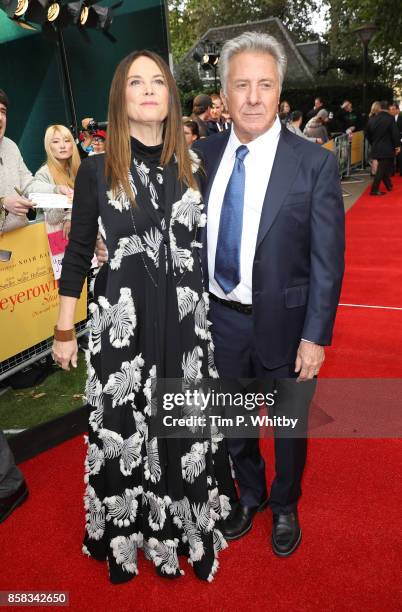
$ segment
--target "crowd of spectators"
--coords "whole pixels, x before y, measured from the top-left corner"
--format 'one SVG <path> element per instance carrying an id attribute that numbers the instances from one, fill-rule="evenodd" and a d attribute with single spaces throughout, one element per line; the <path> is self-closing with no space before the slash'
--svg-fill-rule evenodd
<path id="1" fill-rule="evenodd" d="M 385 195 L 386 192 L 381 192 L 379 186 L 382 181 L 387 191 L 392 191 L 391 175 L 397 171 L 402 177 L 402 156 L 400 152 L 402 133 L 402 115 L 396 102 L 374 101 L 365 127 L 361 114 L 354 110 L 351 100 L 345 99 L 337 109 L 329 110 L 321 97 L 315 97 L 313 107 L 304 115 L 299 109 L 292 110 L 288 100 L 283 100 L 279 103 L 278 114 L 281 123 L 290 131 L 299 136 L 319 145 L 323 145 L 336 136 L 346 135 L 351 142 L 355 133 L 365 128 L 365 138 L 369 145 L 369 161 L 373 178 L 372 195 Z M 217 93 L 210 95 L 203 93 L 194 98 L 191 117 L 183 117 L 183 124 L 186 140 L 190 148 L 198 138 L 205 138 L 230 128 L 230 117 L 222 99 Z"/>

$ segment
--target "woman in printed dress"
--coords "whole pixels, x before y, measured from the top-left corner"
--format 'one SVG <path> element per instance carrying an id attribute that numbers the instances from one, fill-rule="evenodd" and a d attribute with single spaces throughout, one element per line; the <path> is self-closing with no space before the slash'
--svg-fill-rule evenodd
<path id="1" fill-rule="evenodd" d="M 113 583 L 125 582 L 138 573 L 137 551 L 143 547 L 146 558 L 152 560 L 160 576 L 175 577 L 183 573 L 178 556 L 185 554 L 199 579 L 212 580 L 218 566 L 218 551 L 227 545 L 215 523 L 226 517 L 236 496 L 225 446 L 219 439 L 194 435 L 176 438 L 160 435 L 157 415 L 162 409 L 151 395 L 155 381 L 180 379 L 184 385 L 194 385 L 209 377 L 216 377 L 208 319 L 208 296 L 203 287 L 200 259 L 200 230 L 206 223 L 198 182 L 199 161 L 186 147 L 181 121 L 181 110 L 177 89 L 166 63 L 155 53 L 140 51 L 127 56 L 116 69 L 110 92 L 106 156 L 93 156 L 82 163 L 76 180 L 70 240 L 64 259 L 60 288 L 60 308 L 53 349 L 54 358 L 65 369 L 77 364 L 77 343 L 72 337 L 75 305 L 91 262 L 99 226 L 110 257 L 96 278 L 91 314 L 86 397 L 90 407 L 85 499 L 86 525 L 83 552 L 99 560 L 107 560 L 110 578 Z M 191 406 L 184 406 L 184 414 L 191 414 Z"/>

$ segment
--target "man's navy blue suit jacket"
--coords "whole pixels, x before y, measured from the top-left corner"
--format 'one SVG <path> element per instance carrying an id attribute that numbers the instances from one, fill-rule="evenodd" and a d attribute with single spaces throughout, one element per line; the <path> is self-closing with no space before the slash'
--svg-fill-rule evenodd
<path id="1" fill-rule="evenodd" d="M 265 368 L 272 369 L 294 362 L 301 337 L 323 345 L 330 345 L 344 270 L 344 208 L 336 160 L 333 153 L 282 128 L 275 158 L 263 205 L 253 265 L 252 290 L 253 317 L 256 349 Z M 203 193 L 207 215 L 210 190 L 231 132 L 226 131 L 195 142 L 193 148 L 202 158 L 204 165 Z M 203 258 L 204 278 L 208 278 L 207 255 L 207 231 L 203 233 Z"/>

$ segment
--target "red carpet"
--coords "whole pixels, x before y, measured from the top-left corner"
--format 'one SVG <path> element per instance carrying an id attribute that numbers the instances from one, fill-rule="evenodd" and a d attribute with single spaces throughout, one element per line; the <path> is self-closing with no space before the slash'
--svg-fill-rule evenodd
<path id="1" fill-rule="evenodd" d="M 346 260 L 346 269 L 340 303 L 368 306 L 382 306 L 401 309 L 399 310 L 343 306 L 339 307 L 336 322 L 332 347 L 328 349 L 325 365 L 321 372 L 322 376 L 353 377 L 371 378 L 375 377 L 402 378 L 402 237 L 402 177 L 393 177 L 394 191 L 382 197 L 373 197 L 368 194 L 368 188 L 346 215 L 346 235 L 347 239 Z"/>
<path id="2" fill-rule="evenodd" d="M 311 440 L 300 510 L 304 542 L 295 555 L 286 560 L 275 558 L 268 543 L 270 514 L 266 512 L 257 516 L 252 532 L 222 553 L 220 570 L 212 585 L 194 579 L 191 568 L 183 566 L 187 574 L 174 582 L 155 577 L 152 565 L 140 557 L 139 576 L 128 584 L 113 586 L 108 583 L 106 566 L 81 555 L 83 513 L 82 504 L 84 447 L 81 436 L 27 462 L 22 467 L 31 491 L 29 501 L 16 511 L 0 528 L 0 590 L 61 590 L 70 592 L 70 609 L 77 610 L 199 611 L 266 610 L 318 611 L 347 610 L 378 612 L 380 608 L 392 612 L 402 609 L 401 561 L 402 555 L 402 526 L 400 516 L 402 493 L 402 445 L 400 440 Z M 402 180 L 393 193 L 380 199 L 363 196 L 348 215 L 348 239 L 347 272 L 341 302 L 402 307 L 401 254 L 396 243 L 402 235 Z M 375 310 L 341 307 L 337 322 L 334 348 L 329 351 L 324 373 L 328 377 L 397 377 L 402 375 L 400 352 L 402 311 Z M 264 439 L 264 453 L 268 460 L 268 479 L 272 478 L 272 444 Z"/>

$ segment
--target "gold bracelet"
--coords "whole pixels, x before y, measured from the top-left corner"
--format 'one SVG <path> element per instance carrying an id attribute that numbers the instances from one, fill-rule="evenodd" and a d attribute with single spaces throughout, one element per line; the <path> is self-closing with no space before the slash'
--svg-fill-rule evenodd
<path id="1" fill-rule="evenodd" d="M 54 328 L 54 338 L 56 341 L 65 342 L 71 341 L 75 339 L 76 338 L 75 329 L 76 328 L 74 328 L 67 330 L 58 330 L 56 325 Z"/>

